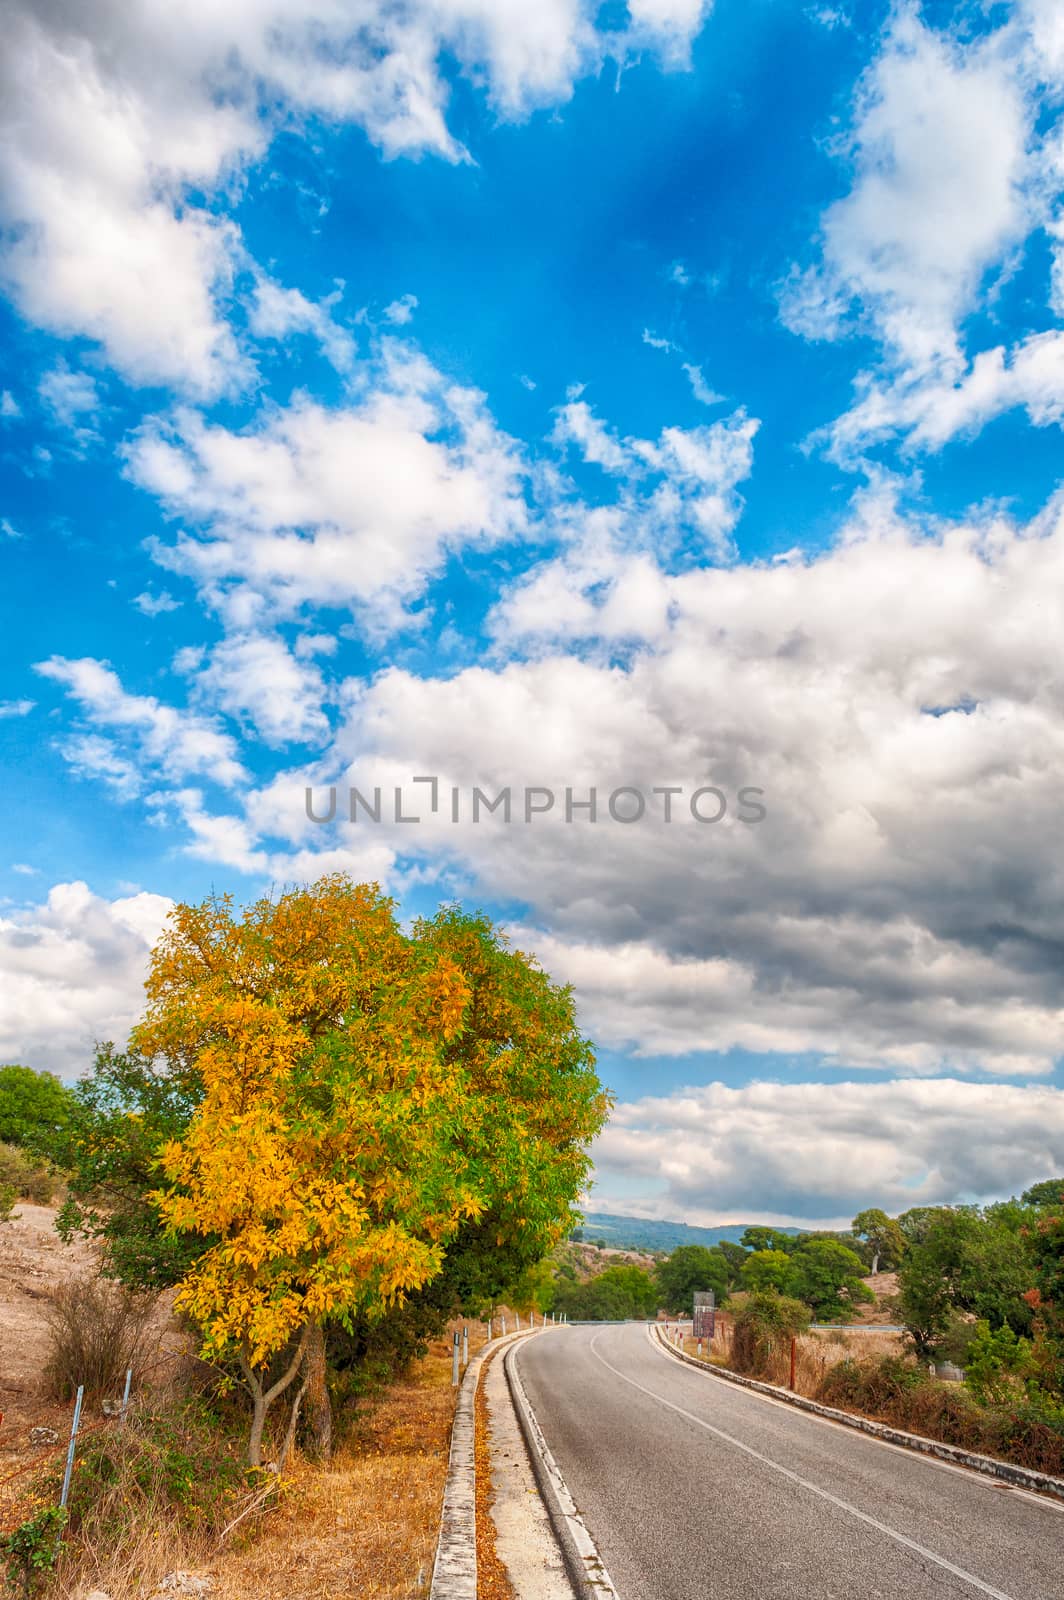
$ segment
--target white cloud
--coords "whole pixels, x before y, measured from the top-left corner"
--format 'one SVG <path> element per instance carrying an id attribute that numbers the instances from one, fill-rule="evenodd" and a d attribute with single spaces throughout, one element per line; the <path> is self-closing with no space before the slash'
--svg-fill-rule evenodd
<path id="1" fill-rule="evenodd" d="M 1024 194 L 1028 116 L 1022 91 L 996 38 L 961 47 L 925 26 L 908 4 L 896 15 L 884 46 L 861 86 L 849 152 L 856 173 L 850 195 L 834 203 L 822 217 L 823 297 L 829 305 L 843 295 L 856 299 L 900 358 L 918 367 L 956 352 L 956 321 L 972 304 L 982 278 L 1028 230 L 1032 213 Z"/>
<path id="2" fill-rule="evenodd" d="M 814 1051 L 843 1063 L 926 1075 L 944 1065 L 956 1073 L 1043 1074 L 1064 1051 L 1064 1012 L 1058 988 L 1061 880 L 1052 851 L 1064 778 L 1064 709 L 1056 666 L 1064 620 L 1064 518 L 1056 505 L 1025 528 L 993 514 L 954 525 L 906 524 L 883 495 L 862 497 L 835 549 L 763 565 L 663 572 L 649 552 L 623 550 L 615 511 L 595 512 L 568 559 L 547 561 L 516 583 L 496 622 L 535 641 L 538 658 L 425 679 L 395 668 L 344 691 L 347 712 L 330 752 L 248 800 L 253 831 L 311 850 L 372 839 L 444 875 L 453 892 L 525 905 L 602 1037 L 637 1051 L 749 1050 Z M 552 814 L 534 825 L 451 824 L 447 808 L 415 827 L 314 828 L 301 817 L 304 784 L 382 785 L 384 795 L 415 773 L 437 773 L 445 787 L 551 785 L 559 798 Z M 717 784 L 732 802 L 721 826 L 697 825 L 683 809 L 664 826 L 653 786 Z M 652 807 L 647 820 L 625 829 L 605 816 L 606 795 L 624 783 L 641 787 Z M 563 821 L 565 786 L 580 796 L 595 784 L 603 814 L 597 824 Z M 734 819 L 737 790 L 746 784 L 764 789 L 767 820 L 747 827 Z M 555 652 L 574 636 L 589 640 L 587 659 Z M 620 660 L 610 644 L 637 640 Z"/>
<path id="3" fill-rule="evenodd" d="M 134 597 L 133 603 L 144 615 L 152 617 L 179 609 L 182 603 L 174 598 L 168 591 L 164 590 L 157 594 L 153 594 L 147 591 L 141 593 Z"/>
<path id="4" fill-rule="evenodd" d="M 100 401 L 95 380 L 88 372 L 71 370 L 65 361 L 61 361 L 43 376 L 38 386 L 40 398 L 56 423 L 67 429 L 81 430 L 81 417 L 87 414 L 93 418 L 99 409 Z"/>
<path id="5" fill-rule="evenodd" d="M 7 235 L 0 271 L 23 316 L 57 333 L 87 337 L 104 346 L 108 360 L 133 382 L 173 384 L 206 399 L 248 383 L 253 371 L 226 320 L 235 272 L 248 266 L 237 226 L 210 207 L 212 199 L 237 192 L 246 169 L 264 156 L 276 125 L 299 129 L 316 120 L 360 125 L 388 156 L 431 152 L 454 162 L 466 155 L 445 124 L 448 90 L 440 61 L 446 55 L 479 84 L 500 116 L 514 119 L 569 98 L 578 77 L 597 70 L 607 52 L 624 60 L 632 49 L 654 49 L 665 65 L 682 66 L 708 8 L 694 0 L 636 0 L 627 31 L 597 33 L 586 0 L 402 0 L 269 1 L 223 5 L 191 0 L 179 12 L 153 3 L 132 8 L 111 0 L 89 7 L 16 0 L 5 15 L 5 65 L 0 82 L 0 188 Z"/>
<path id="6" fill-rule="evenodd" d="M 213 648 L 205 665 L 197 663 L 193 671 L 196 698 L 250 724 L 268 745 L 283 746 L 292 743 L 320 743 L 330 734 L 329 722 L 321 707 L 326 691 L 320 670 L 306 656 L 293 653 L 277 635 L 239 634 L 227 638 Z"/>
<path id="7" fill-rule="evenodd" d="M 292 332 L 305 333 L 316 339 L 328 360 L 341 373 L 350 372 L 356 357 L 355 341 L 347 329 L 337 324 L 332 315 L 332 309 L 339 301 L 339 292 L 330 295 L 321 303 L 310 302 L 298 289 L 285 288 L 268 278 L 260 276 L 255 286 L 254 295 L 249 312 L 249 326 L 257 337 L 284 341 Z"/>
<path id="8" fill-rule="evenodd" d="M 402 622 L 406 602 L 417 595 L 451 550 L 468 545 L 486 546 L 520 535 L 525 525 L 521 462 L 512 441 L 495 428 L 478 393 L 451 385 L 423 359 L 389 346 L 379 384 L 359 404 L 330 410 L 302 397 L 286 409 L 265 411 L 254 426 L 240 434 L 187 411 L 148 424 L 136 435 L 128 451 L 129 473 L 187 524 L 203 524 L 202 537 L 183 530 L 173 546 L 153 545 L 158 562 L 195 580 L 209 603 L 221 610 L 230 626 L 244 632 L 273 616 L 291 616 L 305 605 L 362 609 L 365 626 L 382 633 Z"/>
<path id="9" fill-rule="evenodd" d="M 665 352 L 673 352 L 678 348 L 673 342 L 666 338 L 655 334 L 648 328 L 644 328 L 642 335 L 642 342 L 655 349 Z"/>
<path id="10" fill-rule="evenodd" d="M 35 671 L 62 685 L 78 703 L 90 729 L 89 735 L 64 741 L 61 749 L 78 769 L 105 778 L 122 796 L 142 791 L 149 773 L 157 773 L 169 781 L 198 773 L 221 785 L 231 786 L 246 776 L 237 758 L 235 741 L 208 718 L 166 705 L 152 696 L 128 694 L 110 665 L 88 657 L 75 660 L 54 656 L 36 665 Z M 110 729 L 110 738 L 103 737 L 96 729 Z"/>
<path id="11" fill-rule="evenodd" d="M 90 1068 L 94 1042 L 112 1040 L 121 1047 L 144 1005 L 143 988 L 150 950 L 161 931 L 172 902 L 157 894 L 142 893 L 110 901 L 92 894 L 84 882 L 72 882 L 53 886 L 45 903 L 0 916 L 0 1058 L 73 1076 Z"/>
<path id="12" fill-rule="evenodd" d="M 12 700 L 0 701 L 0 718 L 23 717 L 34 709 L 36 702 L 31 699 Z"/>
<path id="13" fill-rule="evenodd" d="M 593 1204 L 607 1207 L 612 1185 L 624 1185 L 618 1204 L 650 1214 L 704 1223 L 757 1220 L 847 1226 L 857 1210 L 875 1204 L 894 1214 L 913 1206 L 1004 1198 L 1064 1167 L 1064 1097 L 1055 1089 L 944 1080 L 817 1084 L 752 1083 L 737 1089 L 717 1083 L 619 1105 L 595 1147 L 597 1181 Z"/>
<path id="14" fill-rule="evenodd" d="M 701 404 L 714 405 L 722 402 L 725 397 L 715 391 L 705 380 L 701 366 L 684 362 L 683 368 L 695 397 Z"/>
<path id="15" fill-rule="evenodd" d="M 0 519 L 0 532 L 5 538 L 13 540 L 18 540 L 24 537 L 21 531 L 14 526 L 9 519 L 5 517 Z"/>
<path id="16" fill-rule="evenodd" d="M 964 42 L 924 26 L 914 5 L 900 7 L 858 91 L 854 127 L 837 149 L 851 157 L 854 185 L 822 217 L 820 264 L 791 269 L 780 288 L 781 319 L 795 332 L 810 339 L 834 339 L 860 331 L 873 331 L 884 347 L 882 364 L 859 375 L 853 407 L 814 436 L 844 466 L 859 462 L 867 446 L 900 435 L 908 452 L 937 449 L 957 435 L 970 435 L 1008 408 L 1023 407 L 1037 427 L 1060 422 L 1064 397 L 1060 330 L 1045 328 L 1046 315 L 1009 345 L 966 352 L 966 318 L 988 303 L 995 282 L 1013 271 L 1034 228 L 1047 229 L 1053 258 L 1046 313 L 1061 314 L 1059 224 L 1054 208 L 1064 187 L 1061 132 L 1050 113 L 1060 68 L 1059 8 L 1038 0 L 1021 0 L 1004 27 Z"/>
<path id="17" fill-rule="evenodd" d="M 0 394 L 0 418 L 7 420 L 15 419 L 21 415 L 21 408 L 11 392 L 5 389 Z"/>
<path id="18" fill-rule="evenodd" d="M 405 325 L 411 322 L 419 302 L 416 296 L 412 294 L 406 294 L 389 304 L 384 309 L 383 316 L 387 322 L 397 325 Z"/>

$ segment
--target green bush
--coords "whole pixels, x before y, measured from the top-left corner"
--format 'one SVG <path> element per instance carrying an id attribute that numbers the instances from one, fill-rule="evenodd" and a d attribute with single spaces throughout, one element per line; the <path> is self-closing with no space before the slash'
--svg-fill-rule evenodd
<path id="1" fill-rule="evenodd" d="M 14 1206 L 18 1197 L 16 1187 L 10 1183 L 0 1182 L 0 1223 L 10 1220 L 12 1216 Z"/>
<path id="2" fill-rule="evenodd" d="M 736 1370 L 747 1375 L 764 1375 L 769 1373 L 790 1339 L 807 1331 L 811 1320 L 810 1308 L 802 1302 L 769 1290 L 738 1294 L 728 1301 L 728 1309 L 733 1313 L 734 1325 L 731 1359 Z"/>
<path id="3" fill-rule="evenodd" d="M 57 1506 L 50 1506 L 36 1513 L 0 1541 L 0 1556 L 5 1560 L 8 1582 L 27 1600 L 54 1569 L 58 1555 L 60 1541 L 67 1518 L 67 1511 Z"/>

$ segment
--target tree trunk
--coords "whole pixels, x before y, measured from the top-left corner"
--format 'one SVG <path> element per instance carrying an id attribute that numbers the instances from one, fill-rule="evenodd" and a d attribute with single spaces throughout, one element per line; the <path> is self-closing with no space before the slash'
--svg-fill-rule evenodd
<path id="1" fill-rule="evenodd" d="M 240 1364 L 244 1377 L 253 1400 L 253 1418 L 248 1444 L 248 1464 L 255 1469 L 262 1466 L 262 1443 L 265 1420 L 270 1406 L 288 1388 L 304 1363 L 310 1331 L 309 1325 L 303 1328 L 292 1360 L 282 1375 L 268 1390 L 262 1377 L 251 1365 L 249 1353 L 246 1347 L 241 1351 Z"/>
<path id="2" fill-rule="evenodd" d="M 328 1460 L 331 1455 L 333 1418 L 327 1384 L 325 1339 L 321 1325 L 315 1324 L 310 1328 L 306 1359 L 307 1383 L 304 1408 L 304 1424 L 309 1455 L 316 1460 Z"/>
<path id="3" fill-rule="evenodd" d="M 878 1250 L 874 1252 L 871 1268 L 871 1274 L 877 1273 L 880 1256 L 880 1252 Z"/>

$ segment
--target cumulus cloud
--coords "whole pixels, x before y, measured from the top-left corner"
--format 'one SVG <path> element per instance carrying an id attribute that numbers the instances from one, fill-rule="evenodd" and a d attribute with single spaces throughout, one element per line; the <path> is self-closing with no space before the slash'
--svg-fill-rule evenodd
<path id="1" fill-rule="evenodd" d="M 56 423 L 67 429 L 80 430 L 82 416 L 94 417 L 100 404 L 96 383 L 91 374 L 70 369 L 66 362 L 61 361 L 56 367 L 44 374 L 38 386 L 40 398 Z"/>
<path id="2" fill-rule="evenodd" d="M 161 932 L 172 903 L 162 895 L 141 893 L 109 901 L 92 893 L 83 881 L 54 885 L 44 904 L 7 912 L 0 920 L 0 1056 L 73 1077 L 90 1068 L 94 1042 L 110 1040 L 122 1046 L 143 1005 L 143 987 L 150 949 Z"/>
<path id="3" fill-rule="evenodd" d="M 608 52 L 623 60 L 632 49 L 653 48 L 666 65 L 681 66 L 709 7 L 694 0 L 638 0 L 626 30 L 599 33 L 586 0 L 549 0 L 531 7 L 518 0 L 326 0 L 271 0 L 251 7 L 192 0 L 178 11 L 155 4 L 40 5 L 18 0 L 6 9 L 4 62 L 0 76 L 0 216 L 7 226 L 0 273 L 24 316 L 59 334 L 89 337 L 103 346 L 111 363 L 133 382 L 174 384 L 208 398 L 247 383 L 252 370 L 226 319 L 236 273 L 247 266 L 238 227 L 211 206 L 266 153 L 275 126 L 304 127 L 317 119 L 358 124 L 390 156 L 431 152 L 455 162 L 466 154 L 447 128 L 444 55 L 481 85 L 499 115 L 515 119 L 568 98 L 578 77 L 596 70 Z M 305 305 L 260 303 L 252 318 L 267 326 L 286 315 L 308 331 L 322 331 Z M 326 329 L 328 353 L 341 355 L 344 343 Z"/>
<path id="4" fill-rule="evenodd" d="M 602 1037 L 637 1051 L 671 1053 L 709 1049 L 817 1051 L 841 1063 L 911 1072 L 1044 1073 L 1064 1051 L 1064 1010 L 1059 997 L 1062 885 L 1052 849 L 1064 776 L 1064 710 L 1056 667 L 1064 618 L 1064 518 L 1057 504 L 1027 527 L 993 516 L 952 524 L 908 524 L 882 496 L 862 499 L 836 548 L 775 563 L 666 573 L 641 554 L 624 567 L 629 620 L 643 606 L 644 642 L 626 658 L 561 656 L 549 647 L 549 589 L 541 590 L 541 654 L 428 679 L 395 668 L 344 691 L 344 717 L 331 750 L 251 799 L 253 829 L 308 850 L 379 840 L 468 893 L 526 906 L 529 924 L 549 930 L 558 966 L 571 973 Z M 445 804 L 415 827 L 367 824 L 315 828 L 302 815 L 306 783 L 391 787 L 431 772 L 467 795 L 459 826 Z M 557 796 L 554 810 L 531 825 L 468 815 L 473 784 L 490 794 L 548 784 Z M 683 799 L 667 825 L 653 787 L 717 785 L 730 803 L 719 825 L 696 822 Z M 586 594 L 587 618 L 566 611 L 562 587 L 554 590 L 556 634 L 605 626 L 618 591 Z M 621 784 L 642 789 L 649 813 L 638 825 L 616 824 L 606 813 L 606 796 Z M 600 819 L 564 821 L 565 787 L 582 798 L 598 787 Z M 768 817 L 752 826 L 737 819 L 741 786 L 761 787 Z"/>
<path id="5" fill-rule="evenodd" d="M 821 222 L 820 261 L 792 268 L 780 287 L 780 310 L 784 324 L 807 339 L 831 339 L 871 331 L 882 344 L 883 363 L 859 375 L 855 403 L 842 417 L 815 436 L 844 465 L 859 459 L 864 448 L 899 435 L 909 451 L 938 449 L 951 438 L 975 432 L 1008 408 L 1024 407 L 1035 426 L 1059 423 L 1064 399 L 1059 330 L 1045 324 L 1060 317 L 1061 247 L 1056 207 L 1064 184 L 1061 131 L 1052 111 L 1061 68 L 1057 8 L 1026 0 L 998 30 L 966 41 L 925 26 L 914 6 L 901 6 L 888 27 L 882 49 L 858 86 L 852 130 L 834 146 L 854 168 L 851 191 L 828 208 Z M 1009 346 L 968 350 L 967 320 L 995 285 L 1014 269 L 1036 227 L 1047 231 L 1054 263 L 1041 322 Z"/>
<path id="6" fill-rule="evenodd" d="M 197 773 L 230 787 L 245 776 L 234 739 L 211 719 L 161 703 L 155 696 L 129 694 L 109 664 L 92 658 L 69 659 L 55 656 L 36 664 L 35 671 L 63 686 L 78 704 L 89 731 L 63 740 L 60 747 L 78 770 L 105 778 L 123 798 L 141 792 L 152 775 L 173 781 Z"/>
<path id="7" fill-rule="evenodd" d="M 197 660 L 192 678 L 197 699 L 249 725 L 265 743 L 277 747 L 292 743 L 321 742 L 329 735 L 330 725 L 321 705 L 326 693 L 321 672 L 311 659 L 295 655 L 277 635 L 249 634 L 232 635 L 213 648 L 205 664 Z"/>
<path id="8" fill-rule="evenodd" d="M 202 534 L 182 531 L 174 545 L 153 544 L 154 555 L 163 566 L 191 578 L 232 627 L 246 631 L 265 619 L 295 615 L 304 605 L 362 609 L 367 626 L 385 632 L 403 619 L 405 604 L 441 566 L 448 551 L 464 545 L 487 546 L 521 534 L 526 518 L 520 457 L 512 441 L 496 429 L 479 393 L 451 384 L 425 360 L 391 345 L 377 384 L 360 403 L 331 409 L 301 397 L 284 409 L 269 409 L 242 433 L 210 423 L 192 410 L 145 424 L 127 449 L 128 472 L 187 526 L 201 525 Z"/>
<path id="9" fill-rule="evenodd" d="M 894 1214 L 913 1206 L 1005 1198 L 1064 1166 L 1064 1096 L 1052 1088 L 980 1084 L 946 1079 L 873 1083 L 787 1084 L 756 1082 L 737 1089 L 717 1083 L 619 1105 L 596 1145 L 596 1207 L 607 1205 L 613 1185 L 625 1185 L 617 1205 L 659 1216 L 681 1216 L 702 1224 L 735 1220 L 846 1226 L 858 1209 L 874 1204 Z"/>
<path id="10" fill-rule="evenodd" d="M 256 337 L 284 341 L 293 333 L 307 334 L 316 341 L 331 364 L 341 373 L 349 373 L 356 359 L 356 344 L 350 332 L 333 318 L 333 309 L 340 301 L 340 292 L 336 291 L 320 303 L 311 302 L 297 289 L 284 287 L 261 275 L 256 283 L 249 311 L 249 326 Z"/>
<path id="11" fill-rule="evenodd" d="M 969 307 L 982 276 L 1029 227 L 1030 213 L 1023 194 L 1028 117 L 1021 89 L 994 39 L 960 48 L 948 37 L 924 26 L 911 6 L 904 6 L 894 20 L 882 50 L 861 85 L 848 155 L 856 170 L 852 191 L 829 208 L 822 219 L 823 295 L 829 305 L 841 295 L 858 301 L 886 340 L 906 360 L 920 365 L 955 350 L 957 318 Z"/>

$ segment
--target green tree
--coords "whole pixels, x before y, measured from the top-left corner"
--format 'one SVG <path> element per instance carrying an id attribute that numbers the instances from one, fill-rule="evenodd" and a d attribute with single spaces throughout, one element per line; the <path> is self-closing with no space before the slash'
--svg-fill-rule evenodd
<path id="1" fill-rule="evenodd" d="M 649 1318 L 657 1314 L 658 1288 L 649 1274 L 639 1267 L 614 1265 L 581 1284 L 556 1281 L 554 1305 L 556 1310 L 566 1313 L 571 1320 L 617 1320 Z"/>
<path id="2" fill-rule="evenodd" d="M 1031 1308 L 1024 1296 L 1033 1283 L 1034 1265 L 1025 1234 L 972 1208 L 926 1208 L 899 1268 L 900 1301 L 904 1320 L 919 1354 L 925 1359 L 932 1357 L 956 1309 L 986 1320 L 992 1330 L 1008 1325 L 1017 1334 L 1028 1334 L 1032 1326 Z"/>
<path id="3" fill-rule="evenodd" d="M 783 1293 L 790 1279 L 790 1257 L 786 1252 L 771 1248 L 755 1249 L 745 1260 L 740 1277 L 741 1288 L 757 1293 L 768 1291 Z"/>
<path id="4" fill-rule="evenodd" d="M 727 1260 L 720 1250 L 698 1245 L 684 1245 L 679 1247 L 657 1265 L 655 1272 L 661 1307 L 673 1313 L 691 1312 L 694 1292 L 713 1290 L 719 1303 L 726 1295 L 731 1277 Z"/>
<path id="5" fill-rule="evenodd" d="M 57 1229 L 66 1241 L 78 1234 L 99 1242 L 103 1272 L 133 1290 L 157 1290 L 177 1284 L 208 1245 L 201 1238 L 168 1232 L 151 1195 L 162 1179 L 159 1152 L 167 1142 L 181 1139 L 202 1096 L 202 1086 L 194 1064 L 173 1059 L 158 1068 L 136 1051 L 120 1052 L 110 1043 L 98 1046 L 91 1073 L 74 1085 L 69 1119 L 54 1142 L 55 1159 L 68 1175 L 68 1195 L 57 1219 Z"/>
<path id="6" fill-rule="evenodd" d="M 852 1221 L 852 1231 L 857 1237 L 866 1240 L 871 1252 L 870 1272 L 874 1274 L 881 1269 L 891 1271 L 899 1264 L 906 1247 L 905 1236 L 898 1224 L 879 1208 L 869 1208 L 858 1213 Z"/>
<path id="7" fill-rule="evenodd" d="M 771 1290 L 739 1294 L 728 1304 L 734 1318 L 732 1361 L 738 1371 L 749 1374 L 764 1373 L 792 1337 L 796 1337 L 807 1331 L 811 1319 L 809 1307 L 800 1301 Z"/>
<path id="8" fill-rule="evenodd" d="M 802 1243 L 789 1259 L 789 1272 L 786 1280 L 787 1292 L 807 1304 L 818 1319 L 833 1320 L 850 1315 L 856 1303 L 874 1303 L 875 1296 L 861 1280 L 863 1264 L 855 1253 L 834 1239 L 813 1239 Z"/>
<path id="9" fill-rule="evenodd" d="M 748 1250 L 757 1252 L 771 1250 L 789 1252 L 797 1243 L 797 1237 L 770 1226 L 750 1225 L 745 1229 L 741 1239 L 741 1245 Z"/>
<path id="10" fill-rule="evenodd" d="M 1024 1204 L 1037 1209 L 1046 1208 L 1054 1210 L 1064 1210 L 1064 1177 L 1047 1179 L 1033 1185 L 1023 1192 L 1021 1199 Z"/>
<path id="11" fill-rule="evenodd" d="M 30 1147 L 34 1153 L 51 1157 L 54 1141 L 68 1123 L 73 1098 L 71 1090 L 52 1074 L 20 1065 L 0 1066 L 0 1141 Z"/>

